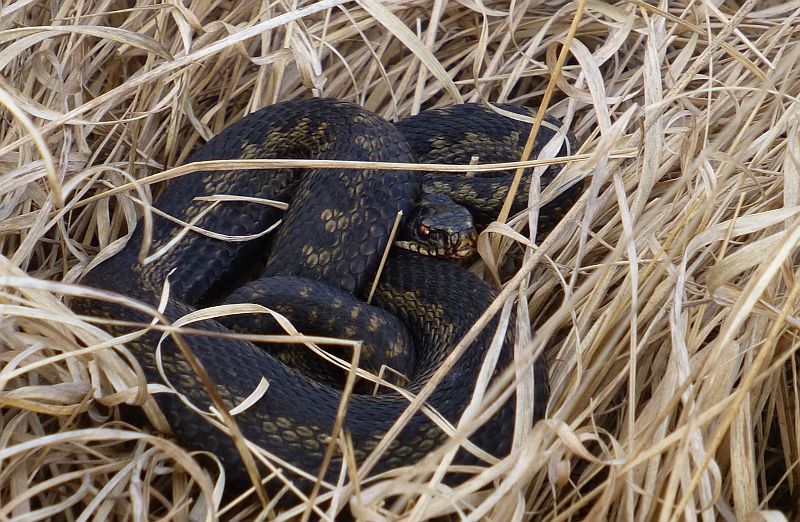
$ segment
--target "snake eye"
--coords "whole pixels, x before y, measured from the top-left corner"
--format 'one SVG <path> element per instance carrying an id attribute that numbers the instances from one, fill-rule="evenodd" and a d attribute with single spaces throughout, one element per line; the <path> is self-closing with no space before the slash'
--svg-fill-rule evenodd
<path id="1" fill-rule="evenodd" d="M 424 225 L 419 225 L 417 229 L 418 232 L 421 236 L 425 237 L 429 235 L 430 233 L 430 229 L 428 226 Z"/>

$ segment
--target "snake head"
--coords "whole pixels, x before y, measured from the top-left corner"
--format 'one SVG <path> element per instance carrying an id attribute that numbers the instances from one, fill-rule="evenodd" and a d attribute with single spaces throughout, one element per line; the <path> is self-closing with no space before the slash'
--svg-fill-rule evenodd
<path id="1" fill-rule="evenodd" d="M 410 217 L 406 222 L 395 245 L 424 255 L 455 258 L 465 258 L 476 252 L 477 233 L 472 216 L 467 208 L 454 202 L 447 196 L 436 194 L 424 194 L 416 205 Z"/>

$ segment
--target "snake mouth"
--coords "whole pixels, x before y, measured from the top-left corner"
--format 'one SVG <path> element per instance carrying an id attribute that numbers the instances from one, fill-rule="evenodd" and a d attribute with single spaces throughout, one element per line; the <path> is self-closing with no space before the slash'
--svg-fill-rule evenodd
<path id="1" fill-rule="evenodd" d="M 469 257 L 475 253 L 477 250 L 473 247 L 469 248 L 466 248 L 455 251 L 450 257 L 457 259 L 463 259 Z"/>
<path id="2" fill-rule="evenodd" d="M 394 243 L 397 247 L 423 255 L 433 257 L 438 257 L 456 259 L 463 259 L 469 257 L 477 252 L 477 232 L 472 231 L 459 234 L 452 241 L 431 243 L 422 243 L 418 241 L 399 240 Z"/>

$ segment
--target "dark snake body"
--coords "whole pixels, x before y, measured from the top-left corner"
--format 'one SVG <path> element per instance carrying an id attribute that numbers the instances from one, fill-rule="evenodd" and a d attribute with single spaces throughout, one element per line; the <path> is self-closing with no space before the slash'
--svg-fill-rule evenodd
<path id="1" fill-rule="evenodd" d="M 453 263 L 394 249 L 382 274 L 373 303 L 380 311 L 358 302 L 353 295 L 363 295 L 372 280 L 398 210 L 407 214 L 423 191 L 442 191 L 473 206 L 485 217 L 496 214 L 510 180 L 491 176 L 423 175 L 407 171 L 322 169 L 303 172 L 288 170 L 196 172 L 172 181 L 156 201 L 156 209 L 209 231 L 233 235 L 256 235 L 283 217 L 265 268 L 256 281 L 240 288 L 228 302 L 255 301 L 276 309 L 281 291 L 290 299 L 317 295 L 325 305 L 308 305 L 306 321 L 324 327 L 350 318 L 360 333 L 370 329 L 390 339 L 412 340 L 419 352 L 407 390 L 417 392 L 497 295 L 488 284 Z M 467 163 L 472 154 L 480 154 L 481 162 L 517 160 L 531 127 L 475 105 L 461 105 L 425 112 L 394 126 L 356 105 L 325 99 L 278 103 L 241 119 L 208 142 L 190 159 L 307 158 L 402 162 L 427 161 Z M 270 382 L 265 396 L 235 418 L 246 437 L 278 457 L 316 476 L 341 398 L 341 391 L 290 368 L 266 350 L 247 342 L 200 335 L 186 335 L 187 343 L 210 375 L 226 402 L 236 406 L 253 391 L 263 376 Z M 155 305 L 167 275 L 172 289 L 164 314 L 171 322 L 199 307 L 222 300 L 217 294 L 256 259 L 264 258 L 265 240 L 225 241 L 191 231 L 154 263 L 143 266 L 136 260 L 143 241 L 141 225 L 123 250 L 91 271 L 84 282 Z M 397 392 L 378 395 L 355 394 L 350 400 L 343 427 L 352 437 L 357 462 L 365 458 L 409 404 Z M 236 483 L 247 481 L 231 439 L 204 421 L 172 394 L 157 394 L 158 401 L 177 437 L 187 446 L 218 454 Z M 473 342 L 427 401 L 450 422 L 456 423 L 468 403 L 494 331 L 495 320 Z M 415 415 L 376 466 L 376 472 L 418 461 L 447 436 L 422 413 Z M 202 409 L 210 405 L 206 392 L 169 336 L 160 345 L 160 362 L 171 384 Z M 514 396 L 469 440 L 494 455 L 509 452 L 514 423 Z M 151 331 L 125 344 L 141 364 L 149 382 L 162 382 L 155 356 L 160 334 Z M 128 308 L 98 301 L 76 301 L 75 308 L 88 314 L 147 323 L 151 318 Z M 257 202 L 223 202 L 206 213 L 210 203 L 195 198 L 219 194 L 292 201 L 286 213 Z M 166 245 L 182 227 L 155 214 L 151 253 Z M 543 416 L 548 393 L 546 367 L 541 359 L 534 365 L 536 418 Z M 513 341 L 508 334 L 494 371 L 499 372 L 511 363 Z M 213 332 L 229 331 L 217 321 L 206 320 L 190 326 Z M 325 478 L 335 480 L 343 462 L 337 453 Z M 571 203 L 577 188 L 560 197 L 553 208 Z M 545 144 L 555 132 L 543 127 L 537 141 Z M 554 173 L 548 170 L 541 183 L 546 184 Z M 556 210 L 544 208 L 543 215 L 558 215 Z M 113 326 L 116 334 L 131 331 Z M 471 460 L 464 451 L 459 461 Z"/>

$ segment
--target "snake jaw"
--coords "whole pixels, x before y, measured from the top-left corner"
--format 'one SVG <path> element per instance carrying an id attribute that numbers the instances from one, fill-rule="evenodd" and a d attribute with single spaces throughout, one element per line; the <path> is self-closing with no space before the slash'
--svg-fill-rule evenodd
<path id="1" fill-rule="evenodd" d="M 476 253 L 477 249 L 477 243 L 478 235 L 476 231 L 471 232 L 462 242 L 463 243 L 456 252 L 454 257 L 459 258 L 465 258 L 470 256 Z"/>
<path id="2" fill-rule="evenodd" d="M 463 259 L 469 257 L 477 252 L 477 240 L 478 236 L 477 231 L 473 230 L 461 234 L 457 243 L 452 247 L 448 257 L 459 259 Z"/>
<path id="3" fill-rule="evenodd" d="M 478 235 L 476 231 L 472 230 L 450 236 L 444 241 L 437 243 L 423 243 L 418 241 L 406 240 L 401 240 L 395 241 L 394 245 L 400 248 L 430 257 L 439 257 L 455 259 L 464 259 L 471 256 L 477 252 L 477 239 Z"/>

